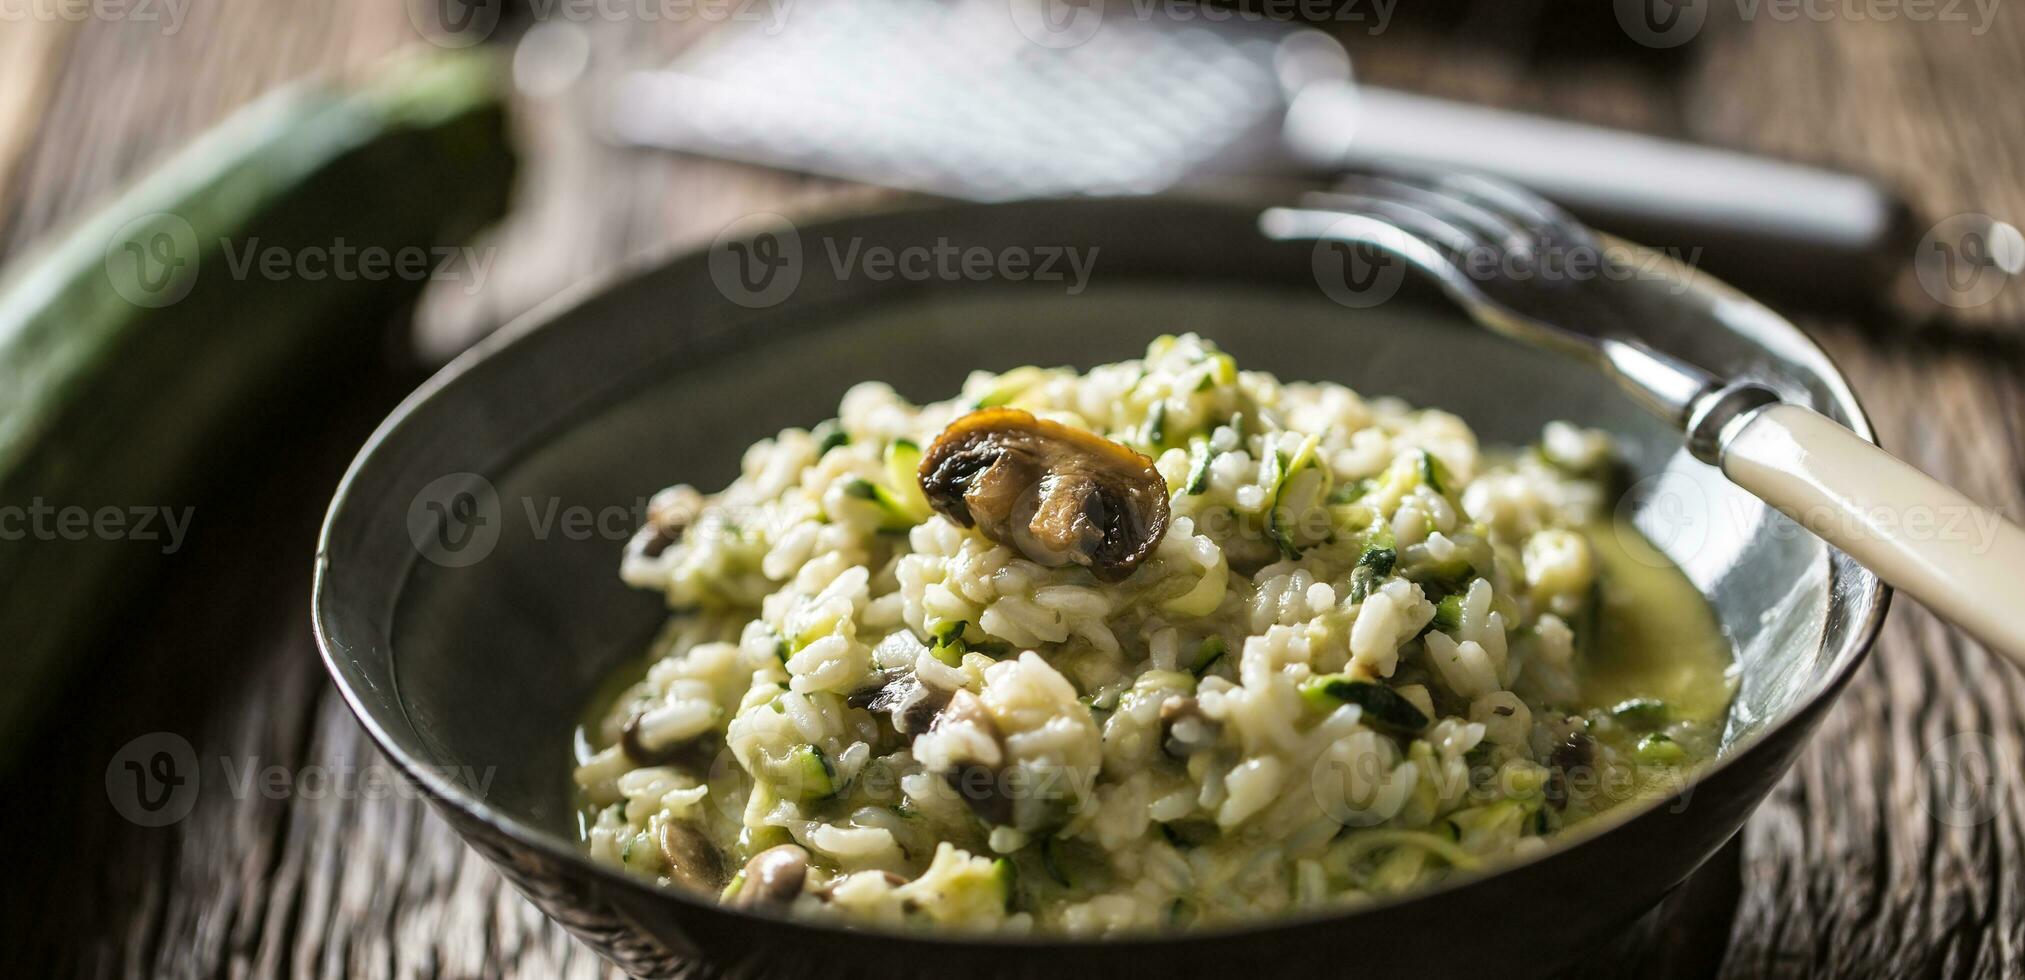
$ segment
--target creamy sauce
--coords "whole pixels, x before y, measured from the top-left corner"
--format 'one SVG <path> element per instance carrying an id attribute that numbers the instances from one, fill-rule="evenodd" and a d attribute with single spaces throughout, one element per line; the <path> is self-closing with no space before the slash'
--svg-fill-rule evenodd
<path id="1" fill-rule="evenodd" d="M 1719 729 L 1732 700 L 1731 649 L 1706 598 L 1669 559 L 1659 552 L 1626 522 L 1589 531 L 1600 579 L 1597 638 L 1578 667 L 1577 674 L 1583 706 L 1607 709 L 1631 698 L 1656 698 L 1667 703 L 1675 720 L 1698 722 Z"/>

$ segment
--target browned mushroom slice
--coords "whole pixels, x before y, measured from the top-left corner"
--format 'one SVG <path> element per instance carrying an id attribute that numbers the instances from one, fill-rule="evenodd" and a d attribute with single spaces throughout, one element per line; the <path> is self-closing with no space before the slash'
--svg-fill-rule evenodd
<path id="1" fill-rule="evenodd" d="M 987 537 L 1047 566 L 1085 565 L 1100 579 L 1116 581 L 1126 577 L 1156 548 L 1170 522 L 1167 487 L 1151 460 L 1129 448 L 1083 430 L 1038 418 L 1020 409 L 995 408 L 973 412 L 948 425 L 924 456 L 919 472 L 920 485 L 931 507 L 964 527 L 976 527 Z"/>
<path id="2" fill-rule="evenodd" d="M 662 823 L 656 836 L 656 842 L 668 869 L 668 877 L 698 890 L 713 891 L 721 885 L 723 878 L 722 857 L 717 849 L 698 829 L 684 822 L 670 820 Z"/>
<path id="3" fill-rule="evenodd" d="M 946 782 L 980 818 L 993 825 L 1010 825 L 1013 820 L 1014 801 L 1009 794 L 999 767 L 980 760 L 952 759 L 953 766 L 942 774 Z M 974 727 L 1002 745 L 996 725 L 980 699 L 969 691 L 957 691 L 933 721 L 932 730 L 963 726 Z"/>
<path id="4" fill-rule="evenodd" d="M 807 878 L 809 863 L 809 853 L 796 844 L 782 844 L 761 851 L 746 864 L 743 872 L 744 880 L 732 902 L 736 907 L 786 906 L 802 892 Z"/>
<path id="5" fill-rule="evenodd" d="M 704 499 L 692 489 L 682 485 L 663 492 L 648 503 L 646 524 L 636 536 L 641 554 L 648 558 L 658 558 L 672 545 L 679 542 L 701 508 Z"/>
<path id="6" fill-rule="evenodd" d="M 894 872 L 881 870 L 881 871 L 863 873 L 877 873 L 889 888 L 897 888 L 910 883 L 908 879 Z M 827 903 L 832 900 L 836 889 L 846 879 L 838 878 L 812 893 L 820 900 Z M 913 899 L 908 899 L 903 905 L 903 910 L 910 913 L 915 911 Z"/>
<path id="7" fill-rule="evenodd" d="M 701 738 L 679 739 L 665 746 L 649 746 L 640 728 L 645 712 L 636 712 L 622 729 L 620 744 L 623 753 L 638 766 L 664 766 L 678 763 L 695 761 L 695 751 L 701 743 Z"/>
<path id="8" fill-rule="evenodd" d="M 910 738 L 925 731 L 950 700 L 950 692 L 924 684 L 909 670 L 894 670 L 882 673 L 877 685 L 849 694 L 845 700 L 850 705 L 889 715 L 895 732 Z"/>
<path id="9" fill-rule="evenodd" d="M 1206 714 L 1195 697 L 1182 695 L 1168 697 L 1162 704 L 1159 713 L 1163 737 L 1162 750 L 1172 758 L 1182 759 L 1201 751 L 1214 747 L 1222 727 Z"/>
<path id="10" fill-rule="evenodd" d="M 1550 754 L 1550 777 L 1544 795 L 1551 806 L 1557 810 L 1564 809 L 1569 801 L 1568 781 L 1571 774 L 1580 782 L 1593 779 L 1596 756 L 1596 742 L 1592 735 L 1578 731 L 1569 734 Z"/>

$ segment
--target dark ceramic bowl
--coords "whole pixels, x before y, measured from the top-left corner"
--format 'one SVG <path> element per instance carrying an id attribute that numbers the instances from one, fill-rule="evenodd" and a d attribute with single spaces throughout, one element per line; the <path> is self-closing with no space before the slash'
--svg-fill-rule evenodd
<path id="1" fill-rule="evenodd" d="M 335 495 L 318 557 L 314 619 L 329 670 L 365 728 L 456 828 L 546 912 L 628 971 L 651 977 L 699 967 L 763 975 L 1186 976 L 1271 972 L 1524 978 L 1552 974 L 1623 929 L 1718 850 L 1781 776 L 1874 639 L 1889 596 L 1877 579 L 1687 457 L 1679 437 L 1582 366 L 1478 330 L 1416 282 L 1374 309 L 1346 309 L 1317 288 L 1330 263 L 1305 244 L 1267 241 L 1246 206 L 1170 201 L 1041 202 L 910 211 L 837 221 L 774 240 L 775 278 L 742 279 L 737 246 L 696 254 L 560 304 L 480 345 L 411 397 L 374 435 Z M 1337 914 L 1122 941 L 1002 940 L 855 931 L 730 910 L 593 864 L 579 852 L 569 780 L 572 728 L 613 667 L 638 656 L 665 612 L 658 597 L 622 586 L 615 571 L 644 497 L 673 482 L 721 486 L 755 439 L 829 417 L 851 383 L 881 378 L 916 400 L 947 397 L 971 370 L 1031 363 L 1089 365 L 1136 355 L 1153 335 L 1184 330 L 1212 337 L 1246 365 L 1292 379 L 1325 379 L 1458 412 L 1488 444 L 1529 442 L 1547 419 L 1565 418 L 1617 432 L 1639 484 L 1624 506 L 1711 600 L 1739 655 L 1741 686 L 1720 758 L 1678 795 L 1539 857 L 1483 877 Z M 1719 285 L 1676 269 L 1644 283 L 1679 313 L 1635 326 L 1651 341 L 1720 374 L 1757 379 L 1871 437 L 1855 398 L 1827 358 L 1789 323 Z M 1080 292 L 1066 279 L 946 276 L 878 278 L 866 255 L 940 246 L 1048 254 L 1073 245 L 1095 261 Z"/>

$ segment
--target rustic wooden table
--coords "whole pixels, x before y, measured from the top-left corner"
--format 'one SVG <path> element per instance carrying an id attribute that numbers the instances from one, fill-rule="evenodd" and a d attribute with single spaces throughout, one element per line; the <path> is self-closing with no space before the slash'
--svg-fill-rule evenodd
<path id="1" fill-rule="evenodd" d="M 122 619 L 124 641 L 72 695 L 9 788 L 7 897 L 0 921 L 8 973 L 19 976 L 599 976 L 611 971 L 522 900 L 409 794 L 386 788 L 383 764 L 325 681 L 308 634 L 306 573 L 323 502 L 352 449 L 417 374 L 389 368 L 325 412 L 289 414 L 281 451 L 213 500 L 151 601 Z M 2025 977 L 2025 677 L 1901 599 L 1873 656 L 1794 771 L 1730 850 L 1645 928 L 1586 972 L 1597 976 Z M 1857 6 L 1813 4 L 1826 17 L 1715 17 L 1692 48 L 1659 64 L 1607 57 L 1559 58 L 1547 1 L 1479 2 L 1429 25 L 1401 20 L 1377 38 L 1350 38 L 1365 79 L 1865 170 L 1891 179 L 1934 216 L 1969 210 L 2025 220 L 2025 22 L 2011 6 L 1929 5 L 1930 21 L 1881 20 Z M 353 73 L 390 49 L 422 42 L 399 2 L 183 3 L 181 23 L 102 13 L 79 22 L 12 16 L 0 24 L 0 258 L 15 257 L 236 105 L 281 80 L 313 71 Z M 518 110 L 528 160 L 518 211 L 496 235 L 497 266 L 477 294 L 438 289 L 418 314 L 430 350 L 449 350 L 584 277 L 608 276 L 703 240 L 746 212 L 876 205 L 882 192 L 725 164 L 619 150 L 597 143 L 583 126 L 592 97 L 614 69 L 664 58 L 700 24 L 590 21 L 590 72 L 569 94 L 524 98 Z M 2025 507 L 2025 347 L 1910 333 L 1902 325 L 1802 318 L 1852 376 L 1888 447 L 2015 518 Z M 135 827 L 110 806 L 101 775 L 120 745 L 157 730 L 188 738 L 208 769 L 193 813 L 167 829 Z M 1963 734 L 2007 763 L 1974 820 L 1937 819 L 1966 787 L 1946 764 Z M 1970 318 L 2025 322 L 2025 288 L 2016 285 Z M 263 773 L 241 785 L 213 772 Z"/>

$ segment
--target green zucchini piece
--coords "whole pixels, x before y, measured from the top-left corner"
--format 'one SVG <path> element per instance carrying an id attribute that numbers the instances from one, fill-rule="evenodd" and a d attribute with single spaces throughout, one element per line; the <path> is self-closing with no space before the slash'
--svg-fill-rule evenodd
<path id="1" fill-rule="evenodd" d="M 905 532 L 921 522 L 911 513 L 907 504 L 886 487 L 861 478 L 853 478 L 843 486 L 843 492 L 848 496 L 873 503 L 879 511 L 878 529 L 887 532 Z"/>
<path id="2" fill-rule="evenodd" d="M 819 459 L 830 450 L 850 443 L 851 439 L 838 420 L 832 419 L 819 424 L 812 430 L 811 435 L 817 442 L 817 455 Z"/>
<path id="3" fill-rule="evenodd" d="M 964 637 L 968 625 L 962 620 L 949 620 L 931 624 L 929 628 L 930 652 L 938 660 L 950 666 L 960 666 L 963 654 L 970 648 Z"/>
<path id="4" fill-rule="evenodd" d="M 1203 640 L 1198 649 L 1194 660 L 1189 669 L 1191 674 L 1199 680 L 1226 654 L 1226 642 L 1222 635 L 1211 635 Z"/>
<path id="5" fill-rule="evenodd" d="M 1677 766 L 1687 761 L 1687 754 L 1684 748 L 1665 734 L 1654 732 L 1642 736 L 1637 743 L 1635 753 L 1637 760 L 1641 763 L 1652 765 Z"/>
<path id="6" fill-rule="evenodd" d="M 1215 455 L 1211 449 L 1208 438 L 1198 436 L 1191 441 L 1191 458 L 1190 469 L 1184 485 L 1184 493 L 1188 495 L 1198 495 L 1206 491 L 1208 486 L 1210 465 Z"/>
<path id="7" fill-rule="evenodd" d="M 1331 710 L 1342 704 L 1356 704 L 1364 709 L 1364 718 L 1372 727 L 1401 734 L 1419 734 L 1431 721 L 1419 708 L 1391 688 L 1381 683 L 1351 678 L 1344 675 L 1324 675 L 1308 679 L 1300 687 L 1300 693 L 1307 702 L 1318 709 Z"/>
<path id="8" fill-rule="evenodd" d="M 931 638 L 930 653 L 939 661 L 951 667 L 960 666 L 968 645 L 963 637 L 967 624 L 959 620 L 953 620 L 931 626 Z"/>
<path id="9" fill-rule="evenodd" d="M 181 514 L 219 472 L 231 472 L 236 451 L 261 443 L 289 406 L 312 410 L 386 350 L 385 326 L 421 292 L 426 276 L 264 276 L 244 267 L 254 254 L 330 255 L 335 248 L 437 257 L 438 248 L 464 243 L 506 212 L 514 169 L 497 59 L 476 49 L 400 59 L 360 88 L 303 82 L 279 89 L 232 116 L 44 250 L 15 265 L 0 293 L 0 501 L 47 504 L 86 513 L 146 505 L 159 514 Z M 52 703 L 60 672 L 85 664 L 105 634 L 107 602 L 144 583 L 164 552 L 165 540 L 138 540 L 137 533 L 72 540 L 0 540 L 0 650 L 6 650 L 8 682 L 0 687 L 0 766 L 20 748 L 21 736 Z"/>
<path id="10" fill-rule="evenodd" d="M 1142 431 L 1140 441 L 1153 450 L 1155 455 L 1166 446 L 1166 403 L 1164 399 L 1153 403 Z"/>
<path id="11" fill-rule="evenodd" d="M 1611 709 L 1612 716 L 1634 730 L 1651 730 L 1665 724 L 1670 718 L 1670 708 L 1663 700 L 1640 696 L 1620 702 Z"/>
<path id="12" fill-rule="evenodd" d="M 1401 574 L 1410 580 L 1434 590 L 1449 592 L 1462 592 L 1477 575 L 1477 568 L 1466 555 L 1458 554 L 1444 561 L 1423 560 L 1401 569 Z"/>
<path id="13" fill-rule="evenodd" d="M 1371 569 L 1376 578 L 1382 579 L 1390 575 L 1397 562 L 1397 551 L 1389 545 L 1383 546 L 1369 546 L 1360 554 L 1356 567 Z"/>
<path id="14" fill-rule="evenodd" d="M 781 844 L 793 843 L 793 838 L 785 828 L 769 824 L 763 824 L 757 827 L 747 826 L 741 830 L 738 837 L 737 846 L 738 853 L 747 858 Z"/>
<path id="15" fill-rule="evenodd" d="M 1025 391 L 1044 378 L 1045 372 L 1038 368 L 1029 366 L 1012 369 L 1000 376 L 994 385 L 976 400 L 975 407 L 979 409 L 1001 407 L 1009 404 Z"/>
<path id="16" fill-rule="evenodd" d="M 908 439 L 897 439 L 888 445 L 884 455 L 886 482 L 893 501 L 911 521 L 910 526 L 927 520 L 932 511 L 920 487 L 918 472 L 922 461 L 922 451 L 918 445 Z"/>
<path id="17" fill-rule="evenodd" d="M 1268 534 L 1278 546 L 1283 556 L 1289 560 L 1299 558 L 1301 549 L 1293 539 L 1292 534 L 1282 523 L 1283 518 L 1297 517 L 1288 505 L 1287 490 L 1294 477 L 1306 469 L 1317 466 L 1318 436 L 1309 435 L 1291 457 L 1276 448 L 1272 458 L 1273 465 L 1267 471 L 1272 494 L 1267 523 Z M 1324 484 L 1316 496 L 1327 497 L 1326 472 L 1324 470 Z"/>
<path id="18" fill-rule="evenodd" d="M 1263 474 L 1262 485 L 1266 487 L 1271 501 L 1276 502 L 1279 489 L 1283 484 L 1287 473 L 1289 458 L 1285 452 L 1275 448 L 1264 461 L 1266 467 Z"/>
<path id="19" fill-rule="evenodd" d="M 1451 593 L 1437 602 L 1434 616 L 1428 628 L 1445 633 L 1454 633 L 1461 625 L 1461 606 L 1463 597 L 1461 593 Z"/>
<path id="20" fill-rule="evenodd" d="M 1219 352 L 1210 357 L 1213 367 L 1210 375 L 1218 385 L 1227 386 L 1236 384 L 1239 376 L 1236 360 L 1233 356 L 1226 353 Z"/>
<path id="21" fill-rule="evenodd" d="M 1443 463 L 1431 453 L 1422 448 L 1419 452 L 1419 469 L 1423 482 L 1438 494 L 1446 496 L 1454 483 L 1453 478 Z"/>
<path id="22" fill-rule="evenodd" d="M 781 757 L 769 760 L 769 778 L 775 787 L 791 798 L 806 801 L 825 799 L 836 794 L 839 788 L 834 766 L 820 748 L 811 744 L 802 744 L 794 747 Z"/>
<path id="23" fill-rule="evenodd" d="M 1018 874 L 1016 867 L 1008 858 L 1000 857 L 993 862 L 993 878 L 1002 892 L 1005 910 L 1009 913 L 1016 911 L 1017 901 Z"/>

